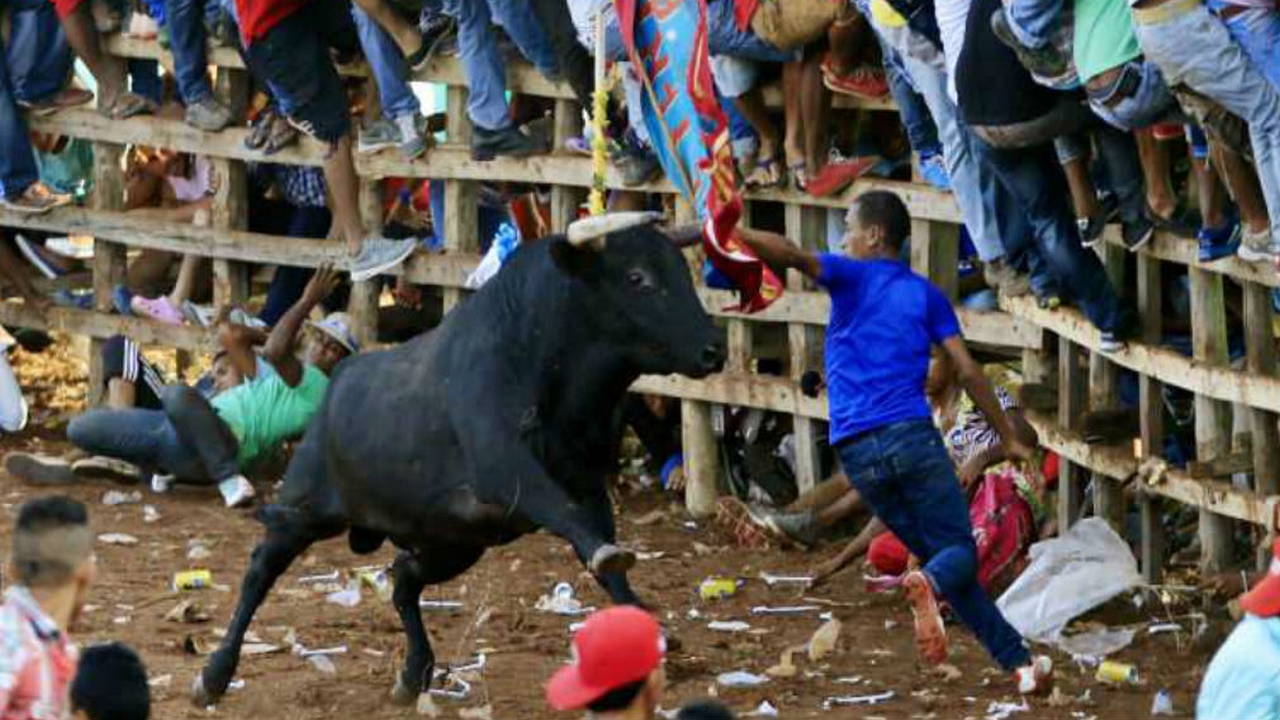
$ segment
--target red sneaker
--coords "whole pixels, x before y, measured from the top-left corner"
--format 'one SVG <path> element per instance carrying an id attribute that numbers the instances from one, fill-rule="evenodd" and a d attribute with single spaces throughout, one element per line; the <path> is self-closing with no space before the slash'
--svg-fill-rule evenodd
<path id="1" fill-rule="evenodd" d="M 880 160 L 877 156 L 855 158 L 837 162 L 829 163 L 814 176 L 808 179 L 805 188 L 809 194 L 815 197 L 824 197 L 839 192 L 847 187 L 873 167 Z"/>
<path id="2" fill-rule="evenodd" d="M 1014 677 L 1019 693 L 1025 695 L 1046 695 L 1051 692 L 1054 682 L 1054 669 L 1052 660 L 1047 656 L 1042 655 L 1033 657 L 1030 664 L 1014 671 Z"/>
<path id="3" fill-rule="evenodd" d="M 945 628 L 932 583 L 921 571 L 913 571 L 907 575 L 903 583 L 907 598 L 912 607 L 917 648 L 924 660 L 929 664 L 938 665 L 946 660 L 948 652 L 948 644 Z"/>
<path id="4" fill-rule="evenodd" d="M 833 92 L 870 100 L 884 98 L 890 92 L 884 68 L 870 65 L 862 65 L 845 75 L 838 74 L 826 59 L 821 66 L 824 85 Z"/>

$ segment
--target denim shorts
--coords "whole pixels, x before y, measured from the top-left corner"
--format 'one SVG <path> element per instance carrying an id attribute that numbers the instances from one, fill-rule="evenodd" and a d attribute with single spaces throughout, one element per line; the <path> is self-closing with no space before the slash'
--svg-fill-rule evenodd
<path id="1" fill-rule="evenodd" d="M 335 143 L 350 132 L 350 116 L 346 92 L 330 53 L 330 46 L 345 50 L 357 47 L 354 25 L 349 11 L 338 0 L 313 0 L 270 29 L 265 36 L 253 42 L 247 50 L 251 66 L 282 96 L 280 105 L 289 108 L 289 118 L 309 136 L 324 142 Z"/>
<path id="2" fill-rule="evenodd" d="M 801 58 L 800 50 L 785 51 L 774 46 L 757 35 L 749 29 L 743 30 L 738 29 L 735 18 L 733 0 L 709 0 L 706 5 L 707 13 L 706 24 L 708 32 L 708 48 L 711 55 L 723 55 L 764 62 L 787 62 Z"/>
<path id="3" fill-rule="evenodd" d="M 1091 109 L 1106 122 L 1123 131 L 1127 132 L 1148 127 L 1163 120 L 1181 119 L 1176 102 L 1157 66 L 1153 63 L 1140 60 L 1127 62 L 1120 75 L 1107 87 L 1087 91 Z"/>

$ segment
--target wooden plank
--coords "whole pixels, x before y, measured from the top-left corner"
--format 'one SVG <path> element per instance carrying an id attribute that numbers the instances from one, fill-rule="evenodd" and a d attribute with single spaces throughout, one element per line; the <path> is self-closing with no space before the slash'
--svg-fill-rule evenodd
<path id="1" fill-rule="evenodd" d="M 565 232 L 569 223 L 577 217 L 578 209 L 586 199 L 582 189 L 563 185 L 554 185 L 551 190 L 551 218 L 552 232 Z M 553 150 L 558 151 L 562 150 L 569 139 L 582 133 L 583 126 L 581 108 L 577 103 L 570 100 L 556 100 L 554 116 Z"/>
<path id="2" fill-rule="evenodd" d="M 446 252 L 477 252 L 480 245 L 478 234 L 478 185 L 474 182 L 445 180 L 445 190 L 444 245 Z M 466 111 L 468 91 L 465 87 L 450 86 L 447 92 L 447 134 L 449 142 L 456 145 L 469 145 L 472 139 L 473 128 Z M 443 292 L 443 312 L 448 313 L 463 297 L 461 288 L 448 286 Z"/>
<path id="3" fill-rule="evenodd" d="M 1137 258 L 1137 302 L 1142 324 L 1142 342 L 1152 345 L 1159 344 L 1163 326 L 1161 272 L 1161 260 L 1150 255 L 1140 254 Z M 1161 502 L 1157 496 L 1143 489 L 1136 494 L 1139 507 L 1141 570 L 1148 583 L 1158 583 L 1162 576 L 1164 557 L 1164 530 L 1161 513 Z M 1142 458 L 1158 456 L 1163 452 L 1164 428 L 1164 408 L 1161 385 L 1157 379 L 1147 375 L 1140 375 L 1139 382 L 1140 453 Z"/>
<path id="4" fill-rule="evenodd" d="M 382 286 L 379 278 L 372 278 L 364 281 L 353 283 L 348 299 L 347 311 L 351 318 L 352 330 L 362 347 L 370 347 L 376 342 L 378 334 L 379 302 Z M 383 226 L 382 187 L 380 180 L 362 182 L 360 188 L 359 203 L 366 234 L 372 236 L 381 235 Z"/>
<path id="5" fill-rule="evenodd" d="M 1060 337 L 1058 354 L 1059 380 L 1059 425 L 1065 429 L 1074 431 L 1078 426 L 1085 407 L 1086 379 L 1081 367 L 1082 356 L 1079 347 L 1066 337 Z M 1059 482 L 1058 527 L 1060 532 L 1064 532 L 1072 526 L 1080 514 L 1084 490 L 1084 478 L 1080 468 L 1072 463 L 1068 457 L 1063 456 L 1059 471 Z"/>
<path id="6" fill-rule="evenodd" d="M 913 217 L 911 227 L 911 260 L 912 268 L 942 290 L 945 295 L 954 302 L 958 295 L 958 255 L 959 229 L 957 225 L 931 221 L 930 219 Z"/>
<path id="7" fill-rule="evenodd" d="M 694 518 L 706 517 L 714 513 L 719 493 L 719 453 L 711 423 L 710 406 L 703 402 L 686 401 L 681 403 L 682 441 L 682 450 L 687 481 L 685 496 L 686 508 Z"/>
<path id="8" fill-rule="evenodd" d="M 1159 380 L 1217 400 L 1280 412 L 1280 379 L 1256 376 L 1246 372 L 1195 362 L 1173 351 L 1142 343 L 1130 343 L 1124 350 L 1107 355 L 1111 361 L 1141 374 L 1152 376 Z M 1075 310 L 1063 308 L 1051 312 L 1039 309 L 1032 298 L 1003 298 L 999 301 L 1004 310 L 1091 349 L 1097 349 L 1099 342 L 1099 332 Z"/>
<path id="9" fill-rule="evenodd" d="M 1277 362 L 1273 323 L 1275 315 L 1272 304 L 1270 288 L 1256 283 L 1247 283 L 1243 285 L 1244 303 L 1244 322 L 1247 368 L 1249 372 L 1264 376 L 1275 376 Z M 1271 495 L 1280 493 L 1280 438 L 1277 427 L 1277 414 L 1252 408 L 1248 411 L 1250 432 L 1252 439 L 1252 453 L 1254 489 L 1261 493 Z"/>
<path id="10" fill-rule="evenodd" d="M 817 420 L 827 420 L 826 398 L 825 393 L 816 398 L 810 398 L 801 393 L 796 383 L 787 378 L 738 373 L 723 372 L 698 381 L 678 375 L 659 376 L 649 375 L 641 377 L 632 387 L 633 392 L 649 393 L 698 401 L 757 408 Z"/>
<path id="11" fill-rule="evenodd" d="M 124 206 L 123 145 L 97 141 L 93 146 L 94 152 L 93 166 L 95 179 L 92 203 L 97 210 L 116 211 Z M 100 313 L 111 312 L 113 306 L 112 295 L 114 287 L 123 283 L 127 268 L 126 249 L 124 245 L 94 239 L 95 252 L 92 263 L 94 307 Z M 102 352 L 103 345 L 99 340 L 91 339 L 89 346 L 89 385 L 87 401 L 90 406 L 97 406 L 103 401 L 105 390 L 105 369 Z"/>
<path id="12" fill-rule="evenodd" d="M 819 444 L 826 432 L 822 424 L 810 418 L 796 417 L 792 419 L 795 444 L 795 461 L 797 486 L 801 494 L 810 490 L 821 480 L 821 456 Z M 797 383 L 807 371 L 822 369 L 822 340 L 820 332 L 815 326 L 799 323 L 788 324 L 789 372 L 792 381 Z M 787 237 L 804 249 L 812 251 L 825 250 L 825 209 L 789 205 L 783 210 Z M 806 277 L 793 270 L 787 273 L 786 281 L 789 290 L 802 291 L 808 289 Z"/>
<path id="13" fill-rule="evenodd" d="M 1189 269 L 1193 358 L 1208 366 L 1224 366 L 1229 362 L 1223 280 L 1220 276 L 1193 267 Z M 1231 451 L 1231 406 L 1211 397 L 1197 393 L 1195 397 L 1195 430 L 1197 459 L 1206 462 Z M 1201 545 L 1201 565 L 1206 572 L 1227 570 L 1232 561 L 1232 525 L 1228 519 L 1202 507 L 1200 513 L 1199 534 Z"/>
<path id="14" fill-rule="evenodd" d="M 245 164 L 222 158 L 211 158 L 211 163 L 215 174 L 219 179 L 218 189 L 214 197 L 211 215 L 211 226 L 217 232 L 246 229 L 248 225 L 248 200 L 250 189 Z M 215 258 L 213 262 L 214 288 L 214 306 L 242 306 L 250 297 L 250 268 L 246 263 L 224 258 Z"/>
<path id="15" fill-rule="evenodd" d="M 1112 409 L 1118 401 L 1116 390 L 1118 371 L 1117 366 L 1106 358 L 1103 353 L 1094 352 L 1089 355 L 1089 406 L 1092 411 Z M 1093 479 L 1094 490 L 1093 495 L 1095 515 L 1108 521 L 1117 532 L 1123 532 L 1126 513 L 1126 500 L 1122 486 L 1103 475 L 1094 474 Z M 1105 244 L 1101 249 L 1102 260 L 1112 287 L 1122 287 L 1127 252 L 1123 248 Z"/>

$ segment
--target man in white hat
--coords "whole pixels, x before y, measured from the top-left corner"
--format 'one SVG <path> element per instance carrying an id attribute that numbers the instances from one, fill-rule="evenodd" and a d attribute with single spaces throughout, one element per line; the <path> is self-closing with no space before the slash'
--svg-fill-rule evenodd
<path id="1" fill-rule="evenodd" d="M 70 442 L 87 452 L 130 462 L 153 473 L 152 489 L 163 493 L 175 480 L 197 484 L 216 483 L 228 508 L 246 504 L 256 495 L 252 485 L 244 476 L 278 451 L 286 441 L 301 437 L 323 400 L 331 372 L 342 359 L 359 350 L 345 313 L 334 313 L 310 326 L 312 331 L 300 358 L 295 352 L 295 341 L 313 309 L 332 292 L 340 277 L 330 266 L 317 270 L 301 297 L 266 336 L 260 355 L 273 369 L 209 399 L 185 384 L 166 387 L 161 394 L 162 409 L 94 409 L 72 420 L 67 431 Z M 253 363 L 252 358 L 232 358 L 234 363 Z M 249 328 L 235 327 L 238 332 L 262 334 Z"/>

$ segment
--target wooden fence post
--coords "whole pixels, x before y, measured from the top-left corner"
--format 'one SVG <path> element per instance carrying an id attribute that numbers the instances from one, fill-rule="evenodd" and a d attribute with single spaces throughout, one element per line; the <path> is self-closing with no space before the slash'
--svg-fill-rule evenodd
<path id="1" fill-rule="evenodd" d="M 1140 487 L 1137 496 L 1140 514 L 1141 568 L 1147 583 L 1159 583 L 1162 574 L 1164 555 L 1164 531 L 1161 512 L 1162 504 L 1160 497 Z M 1162 334 L 1163 318 L 1161 306 L 1161 261 L 1146 254 L 1139 254 L 1137 258 L 1138 308 L 1142 324 L 1142 342 L 1154 345 L 1159 343 Z M 1164 432 L 1164 407 L 1161 384 L 1151 376 L 1141 375 L 1139 379 L 1139 406 L 1141 449 L 1138 459 L 1159 456 L 1163 450 Z"/>
<path id="2" fill-rule="evenodd" d="M 466 180 L 445 180 L 445 215 L 443 228 L 446 252 L 460 253 L 467 252 L 477 252 L 480 246 L 478 235 L 478 182 Z M 456 147 L 469 147 L 472 139 L 472 125 L 466 111 L 468 92 L 465 87 L 449 86 L 447 98 L 447 133 L 449 143 Z M 451 287 L 443 290 L 443 312 L 447 313 L 461 300 L 464 290 Z"/>
<path id="3" fill-rule="evenodd" d="M 794 416 L 793 423 L 796 480 L 798 489 L 802 494 L 812 489 L 822 480 L 820 445 L 826 425 L 814 419 Z M 800 323 L 788 323 L 789 367 L 791 379 L 798 381 L 807 370 L 822 368 L 822 328 Z M 785 208 L 786 235 L 795 243 L 807 250 L 826 249 L 825 234 L 826 230 L 825 211 L 819 208 L 788 204 Z M 787 272 L 786 283 L 789 291 L 802 291 L 808 289 L 808 283 L 800 273 L 792 270 Z"/>
<path id="4" fill-rule="evenodd" d="M 563 185 L 553 185 L 551 192 L 551 216 L 552 232 L 558 233 L 565 232 L 569 223 L 576 218 L 578 209 L 585 200 L 585 194 L 582 188 Z M 563 151 L 566 141 L 582 132 L 583 123 L 580 106 L 574 100 L 558 99 L 555 104 L 554 117 L 554 142 L 553 153 Z"/>
<path id="5" fill-rule="evenodd" d="M 124 206 L 123 190 L 125 186 L 123 168 L 124 146 L 112 143 L 94 142 L 94 183 L 92 205 L 97 210 L 122 210 Z M 115 286 L 123 283 L 127 269 L 126 245 L 95 239 L 92 265 L 94 308 L 97 312 L 110 313 L 113 307 L 112 293 Z M 87 402 L 89 406 L 96 406 L 102 403 L 105 389 L 105 375 L 102 356 L 103 339 L 91 338 L 89 345 L 89 386 Z"/>
<path id="6" fill-rule="evenodd" d="M 1092 473 L 1094 509 L 1096 515 L 1108 521 L 1117 532 L 1122 532 L 1125 518 L 1126 504 L 1122 485 L 1117 481 L 1100 473 Z M 1116 402 L 1117 367 L 1102 354 L 1093 351 L 1090 355 L 1089 400 L 1090 409 L 1094 411 L 1110 409 Z M 1125 249 L 1108 243 L 1102 245 L 1102 258 L 1111 286 L 1118 288 L 1123 286 L 1126 255 Z"/>
<path id="7" fill-rule="evenodd" d="M 1222 276 L 1196 267 L 1189 267 L 1193 357 L 1199 363 L 1224 366 L 1228 364 L 1228 349 L 1225 306 Z M 1198 394 L 1195 398 L 1196 424 L 1195 428 L 1197 461 L 1206 462 L 1231 451 L 1231 409 L 1229 404 Z M 1201 508 L 1199 534 L 1202 552 L 1201 560 L 1202 570 L 1209 572 L 1225 570 L 1232 564 L 1232 519 Z"/>
<path id="8" fill-rule="evenodd" d="M 1059 371 L 1059 411 L 1058 424 L 1065 430 L 1077 430 L 1085 407 L 1085 373 L 1081 367 L 1082 355 L 1080 348 L 1065 337 L 1059 337 L 1058 365 Z M 1059 494 L 1058 517 L 1058 531 L 1063 534 L 1071 527 L 1079 516 L 1083 500 L 1083 474 L 1087 469 L 1079 467 L 1065 458 L 1060 458 L 1058 490 Z"/>
<path id="9" fill-rule="evenodd" d="M 381 282 L 377 277 L 369 280 L 353 283 L 348 301 L 347 310 L 353 326 L 352 330 L 363 349 L 367 348 L 377 341 Z M 359 203 L 367 235 L 381 234 L 383 222 L 381 180 L 361 181 Z"/>

